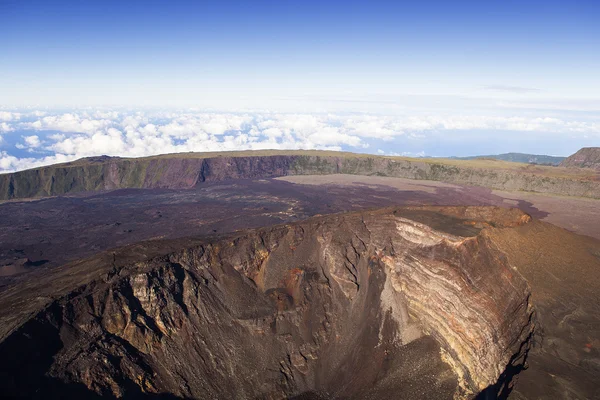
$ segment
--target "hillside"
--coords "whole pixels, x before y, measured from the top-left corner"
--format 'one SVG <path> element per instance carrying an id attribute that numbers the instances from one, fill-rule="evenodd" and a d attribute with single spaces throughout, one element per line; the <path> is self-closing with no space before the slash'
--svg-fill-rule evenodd
<path id="1" fill-rule="evenodd" d="M 311 151 L 259 151 L 255 152 L 197 153 L 172 154 L 140 158 L 122 158 L 100 157 L 77 160 L 73 162 L 0 175 L 0 200 L 62 195 L 90 191 L 109 190 L 121 188 L 190 188 L 200 184 L 235 179 L 256 179 L 295 175 L 352 174 L 357 175 L 372 175 L 438 181 L 500 189 L 550 193 L 585 197 L 600 198 L 600 173 L 585 169 L 562 168 L 487 160 L 420 159 L 337 152 Z"/>
<path id="2" fill-rule="evenodd" d="M 562 167 L 591 168 L 598 169 L 600 170 L 600 147 L 589 147 L 587 148 L 583 148 L 578 151 L 574 154 L 565 159 L 560 165 Z"/>
<path id="3" fill-rule="evenodd" d="M 551 156 L 545 155 L 538 155 L 522 153 L 512 153 L 506 153 L 494 155 L 469 156 L 467 157 L 454 157 L 457 159 L 463 160 L 486 159 L 492 159 L 511 162 L 525 163 L 529 164 L 550 165 L 559 165 L 566 157 Z"/>

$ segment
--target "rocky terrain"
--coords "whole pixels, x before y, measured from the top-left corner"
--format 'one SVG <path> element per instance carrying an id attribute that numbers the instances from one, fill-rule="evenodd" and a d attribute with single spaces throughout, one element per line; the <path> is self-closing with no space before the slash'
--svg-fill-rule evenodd
<path id="1" fill-rule="evenodd" d="M 519 381 L 510 399 L 600 399 L 600 240 L 574 234 L 550 224 L 536 221 L 508 230 L 489 230 L 491 240 L 507 255 L 509 263 L 517 269 L 528 281 L 532 292 L 531 301 L 535 306 L 537 319 L 534 345 L 528 356 L 528 369 L 519 374 Z"/>
<path id="2" fill-rule="evenodd" d="M 395 177 L 446 182 L 486 187 L 495 189 L 539 192 L 583 197 L 600 198 L 600 175 L 592 170 L 529 165 L 491 160 L 472 160 L 416 159 L 335 152 L 305 151 L 265 151 L 261 152 L 203 153 L 175 154 L 133 159 L 102 157 L 84 159 L 69 163 L 0 175 L 0 200 L 62 195 L 83 192 L 109 190 L 120 188 L 189 188 L 209 183 L 237 179 L 250 179 L 297 175 L 348 174 Z"/>
<path id="3" fill-rule="evenodd" d="M 15 192 L 45 196 L 70 182 L 66 197 L 11 199 L 0 204 L 0 393 L 7 398 L 124 398 L 415 399 L 445 398 L 600 399 L 600 207 L 597 199 L 492 189 L 434 180 L 383 176 L 419 169 L 387 167 L 385 163 L 416 160 L 331 153 L 296 152 L 294 156 L 267 154 L 212 157 L 174 155 L 135 160 L 101 158 L 23 172 L 53 185 L 16 192 L 16 174 L 6 175 Z M 518 175 L 529 171 L 538 179 L 554 178 L 595 183 L 593 169 L 544 167 L 480 160 L 445 160 L 459 170 L 473 168 L 497 174 Z M 98 186 L 87 186 L 90 165 L 99 168 Z M 430 172 L 440 160 L 421 160 Z M 69 179 L 55 178 L 64 172 Z"/>
<path id="4" fill-rule="evenodd" d="M 240 180 L 212 183 L 189 189 L 122 189 L 101 193 L 25 201 L 13 201 L 0 205 L 0 287 L 17 279 L 27 279 L 26 273 L 51 268 L 113 248 L 151 239 L 176 238 L 229 232 L 301 220 L 316 215 L 397 205 L 475 205 L 516 206 L 537 218 L 546 218 L 549 214 L 545 210 L 533 207 L 529 201 L 517 201 L 494 195 L 488 189 L 406 179 L 335 174 L 331 175 L 286 177 L 281 179 Z M 580 217 L 571 214 L 570 222 L 590 220 L 589 213 Z M 587 210 L 582 205 L 582 199 L 573 199 L 578 202 L 572 210 Z M 590 203 L 598 200 L 586 199 Z"/>
<path id="5" fill-rule="evenodd" d="M 529 223 L 530 217 L 514 209 L 465 207 L 409 207 L 316 217 L 302 222 L 201 239 L 146 242 L 53 269 L 51 273 L 24 281 L 0 293 L 0 388 L 5 395 L 30 397 L 123 396 L 166 395 L 183 398 L 282 398 L 295 396 L 333 398 L 467 398 L 480 394 L 488 396 L 506 395 L 512 387 L 514 374 L 523 368 L 535 327 L 529 285 L 493 242 L 488 230 L 511 230 Z"/>
<path id="6" fill-rule="evenodd" d="M 561 167 L 578 168 L 587 168 L 600 169 L 600 147 L 591 147 L 587 148 L 583 148 L 563 161 L 562 161 L 560 165 Z"/>

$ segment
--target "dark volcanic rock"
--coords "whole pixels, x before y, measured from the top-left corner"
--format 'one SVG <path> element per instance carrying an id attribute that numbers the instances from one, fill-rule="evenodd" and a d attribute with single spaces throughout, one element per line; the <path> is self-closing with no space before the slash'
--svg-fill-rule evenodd
<path id="1" fill-rule="evenodd" d="M 7 396 L 52 397 L 169 395 L 179 397 L 238 399 L 270 398 L 438 398 L 471 397 L 486 389 L 493 395 L 510 390 L 512 370 L 522 368 L 534 327 L 527 283 L 488 238 L 487 229 L 525 225 L 530 217 L 514 209 L 414 207 L 316 217 L 299 223 L 242 232 L 231 236 L 139 244 L 59 268 L 0 293 L 0 391 Z"/>
<path id="2" fill-rule="evenodd" d="M 298 185 L 276 179 L 262 180 L 239 180 L 217 183 L 207 183 L 192 189 L 121 189 L 108 192 L 68 197 L 58 197 L 33 201 L 9 202 L 0 205 L 0 288 L 17 279 L 28 279 L 27 274 L 91 256 L 102 251 L 152 239 L 174 239 L 184 237 L 199 237 L 214 233 L 223 233 L 301 220 L 317 214 L 330 214 L 344 211 L 410 205 L 504 205 L 503 199 L 482 188 L 440 187 L 429 192 L 416 190 L 423 186 L 410 186 L 407 191 L 374 184 L 384 178 L 366 178 L 371 183 L 348 186 L 330 185 Z M 547 215 L 521 201 L 518 206 L 525 212 L 537 218 Z M 15 260 L 29 257 L 33 264 L 14 266 Z"/>

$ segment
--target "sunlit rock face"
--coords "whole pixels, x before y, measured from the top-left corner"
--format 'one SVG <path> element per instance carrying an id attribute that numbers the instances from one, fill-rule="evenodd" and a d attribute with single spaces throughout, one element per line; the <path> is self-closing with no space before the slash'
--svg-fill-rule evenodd
<path id="1" fill-rule="evenodd" d="M 378 398 L 471 398 L 487 388 L 508 388 L 511 382 L 506 370 L 523 364 L 534 327 L 527 283 L 487 238 L 486 229 L 498 229 L 528 223 L 528 215 L 498 208 L 423 207 L 382 210 L 317 217 L 300 223 L 244 232 L 230 237 L 217 238 L 152 259 L 120 266 L 116 263 L 55 300 L 0 343 L 0 356 L 14 367 L 1 372 L 2 391 L 11 394 L 34 394 L 47 389 L 68 395 L 139 396 L 145 394 L 167 394 L 184 398 Z"/>

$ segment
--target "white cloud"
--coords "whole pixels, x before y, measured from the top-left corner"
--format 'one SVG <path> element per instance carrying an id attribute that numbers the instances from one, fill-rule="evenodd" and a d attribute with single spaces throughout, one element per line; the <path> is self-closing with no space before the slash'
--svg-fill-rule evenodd
<path id="1" fill-rule="evenodd" d="M 60 115 L 53 115 L 44 117 L 33 122 L 23 123 L 21 127 L 37 130 L 54 130 L 64 132 L 72 132 L 93 134 L 114 124 L 111 120 L 103 119 L 93 119 L 73 113 L 68 113 Z"/>
<path id="2" fill-rule="evenodd" d="M 284 133 L 283 132 L 280 128 L 274 127 L 269 127 L 271 128 L 264 129 L 262 132 L 262 134 L 270 138 L 275 138 L 282 137 Z"/>
<path id="3" fill-rule="evenodd" d="M 61 154 L 57 154 L 39 159 L 31 158 L 18 158 L 10 155 L 5 151 L 0 151 L 0 172 L 12 172 L 47 165 L 71 161 L 72 161 L 78 157 L 68 156 Z"/>
<path id="4" fill-rule="evenodd" d="M 15 121 L 20 119 L 21 118 L 21 114 L 19 113 L 7 111 L 0 111 L 0 121 Z"/>
<path id="5" fill-rule="evenodd" d="M 24 140 L 27 146 L 31 148 L 36 148 L 40 146 L 41 144 L 41 142 L 38 136 L 36 135 L 31 135 L 33 136 L 28 136 L 24 137 Z"/>
<path id="6" fill-rule="evenodd" d="M 423 151 L 419 151 L 421 152 L 387 152 L 389 153 L 382 152 L 379 154 L 384 154 L 389 156 L 393 156 L 412 157 L 426 157 L 426 153 Z"/>
<path id="7" fill-rule="evenodd" d="M 261 149 L 297 149 L 364 150 L 374 141 L 413 140 L 428 140 L 438 134 L 455 135 L 461 130 L 467 135 L 477 135 L 501 131 L 528 132 L 559 136 L 568 134 L 600 138 L 600 121 L 593 119 L 573 119 L 544 115 L 495 116 L 473 115 L 427 115 L 293 114 L 262 112 L 204 112 L 200 111 L 138 112 L 84 110 L 61 113 L 29 111 L 25 113 L 2 111 L 0 117 L 12 122 L 0 122 L 0 133 L 24 130 L 44 131 L 49 130 L 59 132 L 48 135 L 39 134 L 24 136 L 18 147 L 40 154 L 50 152 L 49 156 L 40 159 L 30 158 L 16 158 L 6 151 L 2 153 L 0 172 L 25 168 L 89 156 L 104 155 L 135 157 L 174 152 Z M 400 155 L 421 156 L 425 153 L 400 153 Z M 378 149 L 377 154 L 398 154 Z"/>
<path id="8" fill-rule="evenodd" d="M 12 126 L 5 122 L 1 122 L 3 123 L 0 123 L 0 133 L 5 133 L 9 132 L 14 131 L 14 128 Z"/>
<path id="9" fill-rule="evenodd" d="M 393 119 L 389 117 L 369 116 L 361 116 L 359 117 L 355 117 L 345 120 L 343 123 L 344 128 L 358 136 L 363 137 L 386 139 L 396 136 L 400 136 L 404 134 L 403 126 L 396 124 L 395 126 Z"/>

